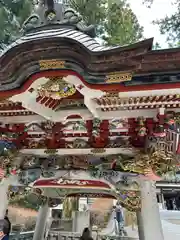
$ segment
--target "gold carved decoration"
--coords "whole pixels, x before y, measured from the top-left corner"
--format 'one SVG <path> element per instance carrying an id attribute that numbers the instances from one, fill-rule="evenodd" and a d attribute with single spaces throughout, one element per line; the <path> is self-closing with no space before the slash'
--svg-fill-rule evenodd
<path id="1" fill-rule="evenodd" d="M 58 150 L 56 149 L 47 149 L 43 152 L 46 154 L 48 154 L 52 155 L 58 153 Z"/>
<path id="2" fill-rule="evenodd" d="M 109 98 L 119 98 L 119 92 L 107 92 L 104 96 L 104 97 Z"/>
<path id="3" fill-rule="evenodd" d="M 90 151 L 95 154 L 105 153 L 106 151 L 106 149 L 102 148 L 95 148 Z"/>
<path id="4" fill-rule="evenodd" d="M 65 61 L 53 60 L 40 60 L 39 62 L 40 70 L 55 69 L 61 68 L 65 68 Z"/>
<path id="5" fill-rule="evenodd" d="M 175 155 L 173 153 L 164 151 L 164 150 L 159 149 L 152 152 L 150 152 L 146 153 L 142 152 L 138 154 L 133 158 L 126 159 L 122 160 L 123 159 L 119 158 L 119 163 L 122 169 L 126 171 L 136 172 L 137 173 L 146 175 L 150 173 L 152 176 L 152 174 L 156 174 L 158 176 L 162 176 L 166 174 L 169 172 L 173 173 L 178 171 L 177 166 L 178 162 Z"/>
<path id="6" fill-rule="evenodd" d="M 66 98 L 75 94 L 76 93 L 76 89 L 73 85 L 69 84 L 65 81 L 64 81 L 62 77 L 50 77 L 48 81 L 44 84 L 38 87 L 38 92 L 40 96 L 45 97 L 50 97 L 53 99 L 59 99 Z"/>
<path id="7" fill-rule="evenodd" d="M 111 73 L 106 76 L 106 83 L 116 83 L 130 81 L 132 80 L 132 73 L 127 73 L 117 72 L 113 72 L 115 73 Z"/>

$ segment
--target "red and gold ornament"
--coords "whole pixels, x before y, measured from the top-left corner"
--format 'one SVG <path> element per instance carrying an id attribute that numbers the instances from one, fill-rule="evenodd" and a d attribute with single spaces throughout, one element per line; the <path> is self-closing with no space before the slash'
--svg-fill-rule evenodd
<path id="1" fill-rule="evenodd" d="M 145 126 L 145 119 L 142 117 L 141 117 L 137 119 L 138 121 L 138 125 L 139 125 L 137 129 L 136 128 L 137 134 L 140 138 L 141 137 L 145 137 L 147 134 L 147 128 Z"/>

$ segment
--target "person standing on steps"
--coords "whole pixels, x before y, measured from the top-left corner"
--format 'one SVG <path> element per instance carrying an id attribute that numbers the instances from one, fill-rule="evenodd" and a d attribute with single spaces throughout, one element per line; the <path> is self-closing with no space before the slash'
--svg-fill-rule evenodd
<path id="1" fill-rule="evenodd" d="M 9 236 L 11 231 L 11 223 L 8 217 L 8 210 L 7 208 L 6 213 L 4 219 L 6 221 L 7 225 L 7 236 Z"/>
<path id="2" fill-rule="evenodd" d="M 118 232 L 119 236 L 127 236 L 127 233 L 125 229 L 124 228 L 124 220 L 123 211 L 122 207 L 119 202 L 117 202 L 115 210 L 116 214 L 116 220 L 118 224 Z"/>

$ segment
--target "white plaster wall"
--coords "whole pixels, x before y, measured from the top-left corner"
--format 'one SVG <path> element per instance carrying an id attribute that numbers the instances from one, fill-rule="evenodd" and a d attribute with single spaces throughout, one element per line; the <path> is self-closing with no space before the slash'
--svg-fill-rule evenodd
<path id="1" fill-rule="evenodd" d="M 84 212 L 80 211 L 78 212 L 77 210 L 75 213 L 74 211 L 72 216 L 73 220 L 73 232 L 77 232 L 81 234 L 83 231 L 85 227 L 89 227 L 90 225 L 90 212 L 88 211 L 82 211 Z"/>

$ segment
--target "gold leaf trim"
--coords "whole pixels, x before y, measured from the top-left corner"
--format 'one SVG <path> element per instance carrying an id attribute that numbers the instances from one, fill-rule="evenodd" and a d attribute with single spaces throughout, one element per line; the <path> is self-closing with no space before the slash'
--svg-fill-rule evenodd
<path id="1" fill-rule="evenodd" d="M 101 148 L 99 148 L 95 149 L 97 148 L 93 149 L 92 148 L 91 152 L 96 154 L 97 153 L 105 153 L 107 151 L 105 149 Z"/>
<path id="2" fill-rule="evenodd" d="M 39 62 L 40 70 L 55 69 L 61 68 L 65 68 L 65 61 L 53 60 L 40 60 Z"/>
<path id="3" fill-rule="evenodd" d="M 117 72 L 113 72 L 115 73 L 111 73 L 106 76 L 106 83 L 113 83 L 118 82 L 116 83 L 121 82 L 131 81 L 132 79 L 132 73 L 127 73 Z"/>
<path id="4" fill-rule="evenodd" d="M 46 149 L 44 152 L 44 153 L 49 154 L 54 154 L 58 152 L 58 150 L 56 149 Z"/>

